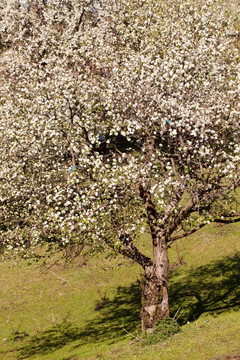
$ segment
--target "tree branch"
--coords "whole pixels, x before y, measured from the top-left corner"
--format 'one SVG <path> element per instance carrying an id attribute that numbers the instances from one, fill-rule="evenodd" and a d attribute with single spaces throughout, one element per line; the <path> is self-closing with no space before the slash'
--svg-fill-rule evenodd
<path id="1" fill-rule="evenodd" d="M 176 217 L 172 219 L 170 223 L 167 227 L 166 234 L 168 238 L 174 231 L 182 222 L 188 215 L 192 210 L 195 205 L 196 201 L 197 200 L 191 199 L 187 204 L 186 206 L 181 209 Z"/>
<path id="2" fill-rule="evenodd" d="M 158 223 L 159 215 L 157 211 L 156 210 L 155 206 L 152 201 L 150 192 L 141 182 L 139 185 L 139 193 L 141 198 L 143 199 L 147 213 L 148 221 L 151 230 L 152 240 L 153 246 L 156 246 L 157 232 L 158 234 L 159 228 L 160 228 Z"/>
<path id="3" fill-rule="evenodd" d="M 85 9 L 83 9 L 83 10 L 75 27 L 75 31 L 78 32 L 83 19 L 84 13 L 85 13 Z"/>
<path id="4" fill-rule="evenodd" d="M 153 265 L 152 260 L 152 259 L 146 256 L 139 251 L 133 243 L 131 240 L 127 245 L 124 246 L 120 245 L 119 249 L 118 247 L 118 252 L 122 255 L 131 259 L 136 262 L 144 268 Z"/>
<path id="5" fill-rule="evenodd" d="M 120 245 L 116 248 L 116 246 L 110 241 L 106 238 L 105 241 L 112 249 L 116 251 L 120 254 L 131 259 L 135 262 L 136 262 L 144 268 L 148 266 L 152 266 L 152 262 L 151 258 L 148 257 L 141 253 L 134 244 L 132 239 L 126 233 L 122 225 L 120 225 L 114 217 L 112 213 L 111 215 L 111 222 L 115 229 L 119 234 Z"/>
<path id="6" fill-rule="evenodd" d="M 208 224 L 205 222 L 196 227 L 177 236 L 171 237 L 168 242 L 170 242 L 170 245 L 175 241 L 182 238 L 186 237 L 194 233 L 199 230 L 206 225 Z"/>
<path id="7" fill-rule="evenodd" d="M 159 215 L 156 210 L 155 205 L 153 204 L 149 190 L 141 183 L 139 185 L 139 192 L 140 196 L 144 201 L 147 212 L 149 223 L 151 224 L 158 219 Z"/>
<path id="8" fill-rule="evenodd" d="M 180 187 L 176 189 L 176 192 L 172 198 L 169 204 L 165 210 L 164 212 L 164 216 L 161 219 L 161 223 L 164 224 L 166 223 L 171 216 L 173 212 L 173 211 L 176 207 L 180 201 L 183 193 L 183 191 Z"/>
<path id="9" fill-rule="evenodd" d="M 214 222 L 219 223 L 228 224 L 240 222 L 240 218 L 234 219 L 225 219 L 217 218 L 219 219 L 214 219 Z"/>

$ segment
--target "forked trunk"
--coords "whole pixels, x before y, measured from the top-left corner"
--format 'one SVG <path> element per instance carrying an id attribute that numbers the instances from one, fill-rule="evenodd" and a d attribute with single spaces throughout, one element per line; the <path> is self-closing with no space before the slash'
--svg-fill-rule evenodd
<path id="1" fill-rule="evenodd" d="M 155 323 L 169 316 L 168 286 L 168 264 L 169 266 L 167 247 L 167 242 L 165 237 L 159 237 L 155 243 L 153 254 L 153 266 L 149 266 L 145 268 L 145 283 L 142 289 L 142 308 L 141 312 L 142 326 L 142 331 L 153 332 Z"/>

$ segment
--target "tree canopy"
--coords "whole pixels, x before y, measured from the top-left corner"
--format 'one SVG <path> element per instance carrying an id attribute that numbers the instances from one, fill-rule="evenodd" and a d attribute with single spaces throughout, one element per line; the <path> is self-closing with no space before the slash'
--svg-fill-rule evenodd
<path id="1" fill-rule="evenodd" d="M 239 49 L 236 44 L 238 17 L 225 9 L 218 1 L 197 2 L 137 0 L 73 1 L 30 2 L 30 8 L 12 1 L 6 0 L 0 14 L 0 30 L 5 73 L 1 80 L 2 92 L 0 124 L 1 130 L 1 205 L 0 226 L 1 248 L 19 252 L 46 244 L 52 247 L 81 249 L 85 244 L 93 251 L 109 250 L 128 257 L 139 263 L 145 270 L 153 267 L 156 277 L 162 260 L 157 260 L 159 253 L 175 240 L 189 235 L 215 219 L 231 217 L 236 213 L 235 190 L 239 187 L 240 143 L 239 99 L 240 83 Z M 152 235 L 153 259 L 149 258 L 138 249 L 137 241 L 143 231 Z"/>

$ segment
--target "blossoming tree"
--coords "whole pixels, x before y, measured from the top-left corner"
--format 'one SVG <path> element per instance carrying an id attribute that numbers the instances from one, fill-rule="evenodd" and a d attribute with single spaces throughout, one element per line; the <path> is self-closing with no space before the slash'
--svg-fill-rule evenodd
<path id="1" fill-rule="evenodd" d="M 155 322 L 169 315 L 168 288 L 168 247 L 172 242 L 195 232 L 211 221 L 231 218 L 235 215 L 234 194 L 240 182 L 239 168 L 240 154 L 239 50 L 235 44 L 235 19 L 215 1 L 201 2 L 119 0 L 94 1 L 74 0 L 29 1 L 28 6 L 12 0 L 5 0 L 0 13 L 1 42 L 4 49 L 1 56 L 1 160 L 0 231 L 2 251 L 33 249 L 43 244 L 60 249 L 89 247 L 93 252 L 108 250 L 132 259 L 144 268 L 145 285 L 142 291 L 142 329 L 152 332 Z M 142 231 L 151 235 L 152 257 L 145 256 L 137 245 Z"/>

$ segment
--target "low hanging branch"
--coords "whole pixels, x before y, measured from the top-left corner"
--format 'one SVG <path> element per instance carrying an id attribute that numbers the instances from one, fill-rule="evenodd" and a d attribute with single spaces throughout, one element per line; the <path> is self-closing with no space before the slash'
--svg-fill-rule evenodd
<path id="1" fill-rule="evenodd" d="M 222 218 L 218 218 L 214 219 L 214 222 L 219 223 L 228 224 L 240 222 L 240 217 L 238 218 L 234 218 L 240 216 L 240 213 L 235 213 L 237 214 L 228 215 L 225 217 L 235 217 L 230 219 L 224 218 L 226 219 Z"/>

